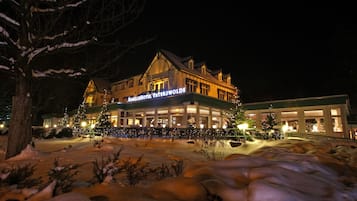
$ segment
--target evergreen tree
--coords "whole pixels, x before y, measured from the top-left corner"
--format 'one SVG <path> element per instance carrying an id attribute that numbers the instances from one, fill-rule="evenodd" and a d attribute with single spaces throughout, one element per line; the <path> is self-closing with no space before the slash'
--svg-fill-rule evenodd
<path id="1" fill-rule="evenodd" d="M 264 132 L 268 132 L 274 129 L 274 126 L 278 124 L 276 120 L 276 118 L 274 114 L 275 113 L 269 113 L 266 118 L 266 119 L 262 121 L 262 128 Z"/>
<path id="2" fill-rule="evenodd" d="M 107 91 L 108 90 L 104 89 L 105 95 L 104 93 L 103 103 L 100 114 L 99 115 L 97 119 L 96 126 L 95 124 L 95 129 L 103 133 L 106 133 L 111 126 L 112 128 L 112 125 L 109 119 L 109 115 L 107 107 L 107 100 L 106 102 L 107 95 Z"/>
<path id="3" fill-rule="evenodd" d="M 79 133 L 83 133 L 85 131 L 81 126 L 81 122 L 86 121 L 87 121 L 86 112 L 86 108 L 84 100 L 79 106 L 75 115 L 73 119 L 73 133 L 78 135 Z"/>
<path id="4" fill-rule="evenodd" d="M 61 126 L 65 128 L 69 123 L 69 116 L 67 112 L 67 108 L 66 106 L 64 113 L 63 120 L 62 118 Z"/>
<path id="5" fill-rule="evenodd" d="M 247 123 L 249 128 L 250 127 L 254 124 L 254 121 L 250 119 L 245 116 L 245 110 L 244 110 L 238 94 L 238 91 L 231 102 L 234 103 L 234 107 L 229 110 L 225 115 L 227 118 L 227 128 L 234 128 L 236 129 L 238 125 L 245 123 Z"/>

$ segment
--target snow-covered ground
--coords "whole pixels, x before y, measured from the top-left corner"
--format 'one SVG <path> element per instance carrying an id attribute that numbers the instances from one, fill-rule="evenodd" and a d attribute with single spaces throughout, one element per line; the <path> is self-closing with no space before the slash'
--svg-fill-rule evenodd
<path id="1" fill-rule="evenodd" d="M 256 140 L 234 148 L 230 146 L 228 141 L 213 141 L 207 142 L 195 141 L 190 143 L 186 140 L 177 140 L 173 141 L 160 139 L 131 139 L 105 138 L 100 147 L 94 145 L 95 140 L 87 138 L 36 140 L 35 147 L 29 147 L 20 154 L 4 161 L 4 152 L 6 145 L 6 136 L 0 136 L 0 171 L 18 165 L 35 164 L 34 178 L 42 177 L 42 185 L 20 189 L 16 185 L 10 186 L 0 185 L 0 200 L 50 200 L 54 201 L 69 200 L 76 201 L 93 200 L 102 200 L 119 201 L 123 200 L 160 201 L 216 201 L 220 200 L 227 201 L 314 201 L 319 200 L 330 201 L 357 201 L 357 144 L 353 142 L 323 141 L 319 142 L 300 139 L 293 139 L 274 141 L 266 141 Z M 169 167 L 182 159 L 184 168 L 181 176 L 171 176 L 164 179 L 153 179 L 152 177 L 142 180 L 134 186 L 130 186 L 124 172 L 107 178 L 101 183 L 92 184 L 87 182 L 94 178 L 92 161 L 106 159 L 121 148 L 120 161 L 134 161 L 142 156 L 141 164 L 148 164 L 147 169 L 161 167 L 165 164 Z M 78 173 L 74 177 L 73 189 L 70 193 L 60 194 L 53 197 L 52 192 L 56 183 L 48 181 L 48 172 L 54 165 L 55 159 L 63 166 L 74 164 L 79 164 Z M 114 162 L 103 168 L 107 171 L 111 168 L 121 166 L 120 162 Z M 0 177 L 5 178 L 6 174 L 2 173 Z M 58 171 L 64 167 L 57 167 Z"/>

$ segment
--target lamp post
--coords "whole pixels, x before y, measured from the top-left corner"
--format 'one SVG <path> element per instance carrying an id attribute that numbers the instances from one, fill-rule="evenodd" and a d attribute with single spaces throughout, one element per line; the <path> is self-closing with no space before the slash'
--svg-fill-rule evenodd
<path id="1" fill-rule="evenodd" d="M 245 131 L 248 127 L 248 124 L 247 123 L 243 123 L 238 125 L 238 129 L 243 131 L 244 140 L 246 141 L 246 138 Z"/>

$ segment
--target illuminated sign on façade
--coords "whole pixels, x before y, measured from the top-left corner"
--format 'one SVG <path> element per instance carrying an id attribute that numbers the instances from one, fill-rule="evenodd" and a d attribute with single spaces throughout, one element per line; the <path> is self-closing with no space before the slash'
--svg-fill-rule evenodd
<path id="1" fill-rule="evenodd" d="M 145 100 L 156 98 L 169 96 L 173 95 L 182 94 L 186 92 L 186 88 L 184 87 L 182 88 L 175 89 L 164 91 L 148 94 L 132 97 L 128 97 L 128 102 L 140 101 Z"/>

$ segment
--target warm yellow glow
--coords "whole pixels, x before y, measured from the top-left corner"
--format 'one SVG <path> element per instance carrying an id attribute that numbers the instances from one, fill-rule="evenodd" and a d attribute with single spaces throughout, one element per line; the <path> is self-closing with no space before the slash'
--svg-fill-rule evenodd
<path id="1" fill-rule="evenodd" d="M 82 121 L 81 123 L 81 127 L 86 127 L 87 126 L 87 122 L 86 121 Z"/>
<path id="2" fill-rule="evenodd" d="M 203 129 L 204 128 L 204 124 L 200 124 L 200 128 Z"/>
<path id="3" fill-rule="evenodd" d="M 49 128 L 49 125 L 47 124 L 46 123 L 45 128 Z"/>
<path id="4" fill-rule="evenodd" d="M 282 126 L 282 130 L 284 133 L 288 131 L 289 130 L 289 126 L 286 124 Z"/>
<path id="5" fill-rule="evenodd" d="M 4 124 L 0 124 L 0 128 L 4 128 Z"/>
<path id="6" fill-rule="evenodd" d="M 52 126 L 55 128 L 58 126 L 55 124 Z"/>
<path id="7" fill-rule="evenodd" d="M 216 129 L 217 127 L 217 125 L 212 125 L 212 128 Z"/>
<path id="8" fill-rule="evenodd" d="M 162 127 L 165 128 L 166 126 L 166 124 L 163 124 Z"/>
<path id="9" fill-rule="evenodd" d="M 67 124 L 66 127 L 69 127 L 71 125 Z"/>
<path id="10" fill-rule="evenodd" d="M 227 125 L 223 125 L 222 128 L 225 129 L 227 128 Z"/>
<path id="11" fill-rule="evenodd" d="M 91 124 L 90 128 L 91 126 L 91 129 L 93 129 L 95 128 L 95 124 Z"/>
<path id="12" fill-rule="evenodd" d="M 243 131 L 247 129 L 248 128 L 248 124 L 246 123 L 242 123 L 244 124 L 239 124 L 238 127 L 238 129 L 243 130 Z"/>

